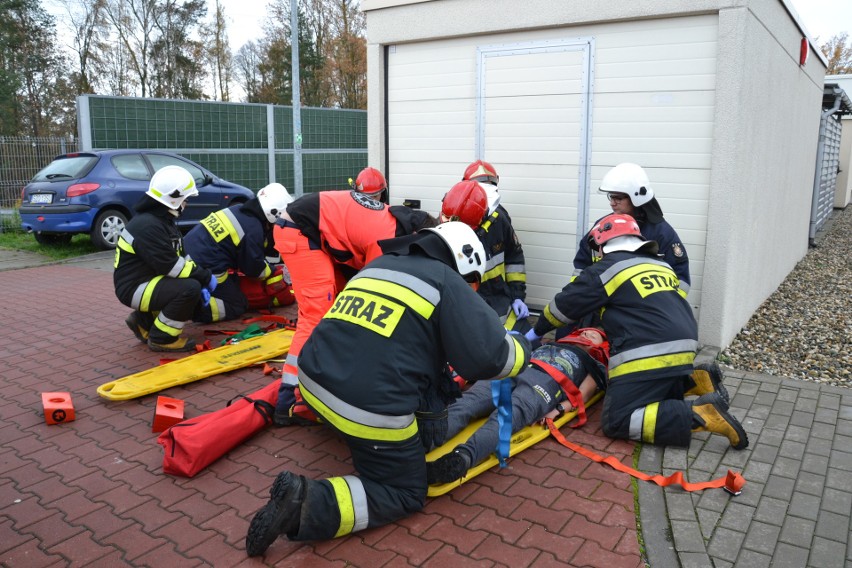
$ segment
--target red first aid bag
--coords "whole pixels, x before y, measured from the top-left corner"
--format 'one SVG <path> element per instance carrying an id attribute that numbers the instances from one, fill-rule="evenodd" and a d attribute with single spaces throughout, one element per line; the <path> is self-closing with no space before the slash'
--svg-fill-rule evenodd
<path id="1" fill-rule="evenodd" d="M 192 477 L 233 448 L 265 426 L 271 424 L 277 398 L 280 381 L 276 380 L 266 387 L 247 396 L 240 396 L 238 400 L 233 400 L 223 409 L 181 422 L 172 426 L 160 434 L 157 441 L 164 449 L 163 469 L 165 473 L 179 476 Z"/>

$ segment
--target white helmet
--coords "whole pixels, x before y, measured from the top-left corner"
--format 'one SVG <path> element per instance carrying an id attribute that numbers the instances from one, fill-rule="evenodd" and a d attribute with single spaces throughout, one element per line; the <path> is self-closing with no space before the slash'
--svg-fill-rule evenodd
<path id="1" fill-rule="evenodd" d="M 279 216 L 286 210 L 287 205 L 293 201 L 286 188 L 281 183 L 272 183 L 258 190 L 257 196 L 260 206 L 270 223 L 274 223 Z"/>
<path id="2" fill-rule="evenodd" d="M 654 197 L 654 193 L 650 185 L 649 178 L 642 167 L 633 163 L 621 163 L 608 171 L 604 177 L 599 188 L 600 193 L 619 193 L 628 195 L 634 207 L 639 207 L 651 201 Z"/>
<path id="3" fill-rule="evenodd" d="M 175 165 L 168 165 L 157 171 L 151 178 L 147 192 L 149 196 L 173 210 L 178 210 L 183 202 L 189 197 L 199 195 L 193 176 L 185 169 Z"/>
<path id="4" fill-rule="evenodd" d="M 457 272 L 468 281 L 476 273 L 480 282 L 484 274 L 486 256 L 484 248 L 476 234 L 467 224 L 459 221 L 450 221 L 431 228 L 423 229 L 435 233 L 442 238 L 449 248 L 452 254 Z"/>

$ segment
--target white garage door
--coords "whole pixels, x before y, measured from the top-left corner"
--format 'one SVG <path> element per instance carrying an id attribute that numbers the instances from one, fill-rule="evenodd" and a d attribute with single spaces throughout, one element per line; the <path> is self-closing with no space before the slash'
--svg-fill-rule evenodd
<path id="1" fill-rule="evenodd" d="M 466 165 L 478 157 L 489 161 L 499 170 L 502 202 L 510 214 L 525 250 L 527 266 L 528 303 L 541 308 L 567 282 L 577 241 L 588 220 L 588 162 L 591 70 L 593 47 L 590 39 L 553 40 L 517 43 L 477 45 L 476 37 L 423 44 L 395 46 L 390 49 L 388 74 L 389 182 L 394 203 L 407 199 L 420 199 L 422 208 L 437 214 L 443 194 L 460 179 Z"/>

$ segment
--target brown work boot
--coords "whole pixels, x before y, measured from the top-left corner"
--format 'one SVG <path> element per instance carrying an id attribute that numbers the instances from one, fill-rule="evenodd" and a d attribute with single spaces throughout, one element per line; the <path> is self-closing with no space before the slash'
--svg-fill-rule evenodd
<path id="1" fill-rule="evenodd" d="M 734 449 L 740 450 L 748 447 L 749 441 L 746 433 L 739 421 L 728 412 L 728 406 L 717 391 L 700 396 L 692 404 L 694 431 L 706 431 L 721 434 L 727 437 Z"/>
<path id="2" fill-rule="evenodd" d="M 193 339 L 188 339 L 181 336 L 168 343 L 155 342 L 153 338 L 149 336 L 148 341 L 148 345 L 151 350 L 157 352 L 185 352 L 194 351 L 196 343 Z"/>
<path id="3" fill-rule="evenodd" d="M 258 556 L 263 555 L 270 545 L 281 535 L 285 535 L 298 530 L 300 522 L 302 504 L 306 496 L 307 486 L 304 477 L 285 471 L 277 476 L 270 491 L 270 501 L 256 513 L 251 522 L 246 539 L 246 551 L 249 556 Z"/>
<path id="4" fill-rule="evenodd" d="M 690 383 L 693 385 L 685 392 L 684 396 L 699 396 L 717 391 L 728 406 L 730 403 L 730 397 L 728 392 L 722 383 L 723 379 L 723 375 L 717 363 L 713 362 L 695 366 L 694 371 L 690 377 Z"/>
<path id="5" fill-rule="evenodd" d="M 149 330 L 142 326 L 137 311 L 133 311 L 125 320 L 125 322 L 138 340 L 143 343 L 148 343 Z"/>

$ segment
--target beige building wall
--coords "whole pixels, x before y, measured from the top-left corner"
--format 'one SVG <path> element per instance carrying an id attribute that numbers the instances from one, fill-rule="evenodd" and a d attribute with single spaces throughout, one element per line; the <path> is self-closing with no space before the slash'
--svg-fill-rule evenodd
<path id="1" fill-rule="evenodd" d="M 841 143 L 840 154 L 840 171 L 837 177 L 837 186 L 835 194 L 834 207 L 842 209 L 846 207 L 852 200 L 852 176 L 849 171 L 852 166 L 852 117 L 846 116 L 841 119 L 842 125 Z"/>
<path id="2" fill-rule="evenodd" d="M 839 173 L 838 172 L 834 203 L 835 208 L 845 208 L 852 200 L 852 176 L 849 171 L 852 167 L 852 116 L 847 115 L 841 118 L 842 126 Z M 852 100 L 852 75 L 826 75 L 825 83 L 835 83 L 846 92 L 847 96 Z"/>
<path id="3" fill-rule="evenodd" d="M 363 0 L 362 8 L 367 14 L 370 164 L 386 166 L 385 46 L 475 35 L 487 36 L 499 33 L 557 29 L 566 37 L 582 25 L 585 33 L 595 33 L 595 25 L 640 20 L 710 15 L 717 19 L 715 81 L 712 87 L 712 117 L 708 180 L 700 176 L 701 168 L 684 168 L 695 173 L 702 189 L 691 200 L 662 197 L 662 207 L 679 232 L 697 226 L 706 242 L 702 262 L 691 263 L 692 278 L 701 280 L 699 338 L 702 344 L 726 347 L 752 314 L 775 289 L 807 251 L 809 219 L 825 62 L 813 53 L 804 67 L 799 65 L 799 49 L 803 33 L 789 13 L 783 0 L 652 0 L 640 3 L 631 0 L 556 2 L 548 0 L 490 0 Z M 599 125 L 592 122 L 592 187 L 596 187 L 606 167 L 594 164 L 605 145 L 596 132 L 616 129 L 616 124 Z M 672 169 L 664 169 L 662 183 L 681 182 Z M 692 217 L 702 218 L 706 228 L 688 220 Z M 591 217 L 603 206 L 593 201 Z M 631 122 L 628 99 L 625 123 Z M 623 72 L 628 79 L 631 67 L 625 66 Z M 661 93 L 670 90 L 671 86 L 660 86 Z M 642 148 L 640 137 L 633 151 Z"/>

